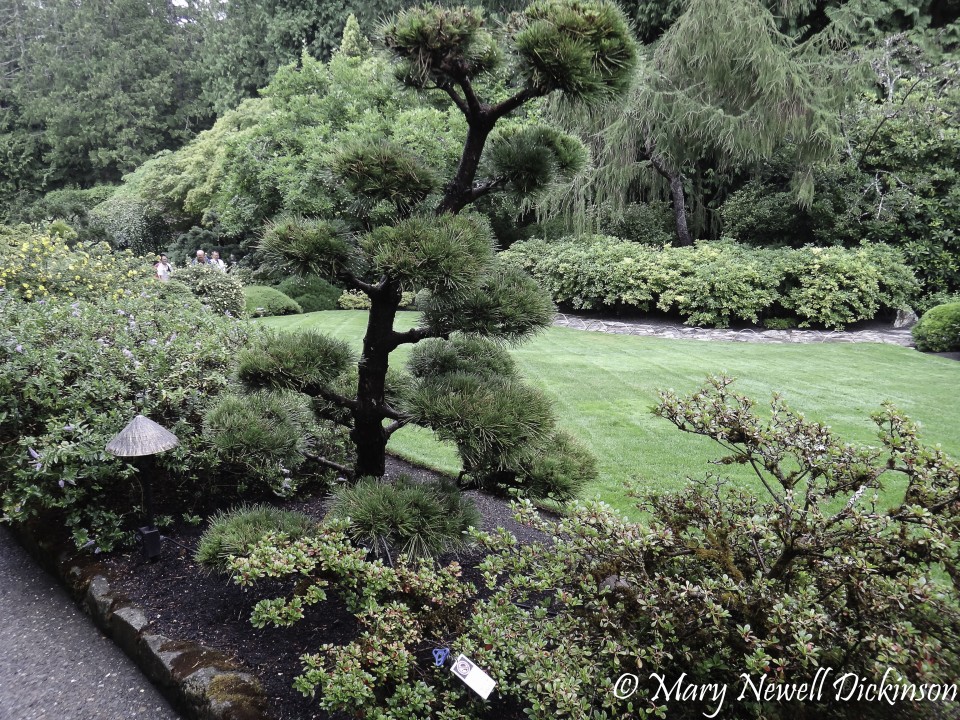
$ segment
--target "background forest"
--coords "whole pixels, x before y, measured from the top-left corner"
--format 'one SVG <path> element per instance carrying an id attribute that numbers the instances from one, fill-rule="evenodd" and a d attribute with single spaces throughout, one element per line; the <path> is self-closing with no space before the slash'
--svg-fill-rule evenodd
<path id="1" fill-rule="evenodd" d="M 960 94 L 957 63 L 959 2 L 955 0 L 742 0 L 713 3 L 658 0 L 621 3 L 642 46 L 628 100 L 581 113 L 558 101 L 535 100 L 509 121 L 546 121 L 582 137 L 591 157 L 573 180 L 527 201 L 502 197 L 477 204 L 493 223 L 501 249 L 526 238 L 558 240 L 576 233 L 576 248 L 518 248 L 519 262 L 554 291 L 554 300 L 577 307 L 630 306 L 676 310 L 696 324 L 728 324 L 729 311 L 683 307 L 684 290 L 623 288 L 606 276 L 597 287 L 567 287 L 549 263 L 569 264 L 568 250 L 582 253 L 585 238 L 622 260 L 638 250 L 620 243 L 684 247 L 698 239 L 739 241 L 735 252 L 717 244 L 723 262 L 777 275 L 776 260 L 752 254 L 752 248 L 860 247 L 863 242 L 891 245 L 915 274 L 918 286 L 870 264 L 882 280 L 862 312 L 803 312 L 801 299 L 770 302 L 769 293 L 788 296 L 788 286 L 772 290 L 736 277 L 765 311 L 744 313 L 749 321 L 786 314 L 797 320 L 837 326 L 904 303 L 924 310 L 960 292 L 960 180 Z M 201 246 L 243 258 L 255 248 L 265 222 L 284 212 L 320 215 L 350 200 L 323 171 L 332 147 L 370 131 L 415 148 L 438 170 L 453 170 L 463 119 L 454 109 L 396 86 L 390 62 L 366 38 L 376 36 L 378 22 L 408 3 L 372 0 L 340 10 L 321 2 L 160 2 L 137 0 L 76 2 L 11 0 L 0 12 L 0 219 L 9 224 L 66 219 L 86 239 L 101 238 L 142 253 L 167 250 L 176 265 Z M 503 23 L 520 4 L 491 2 L 477 3 Z M 834 249 L 833 265 L 864 262 Z M 262 264 L 255 254 L 243 263 L 254 270 Z M 350 12 L 357 20 L 343 37 Z M 512 68 L 498 71 L 505 86 Z"/>

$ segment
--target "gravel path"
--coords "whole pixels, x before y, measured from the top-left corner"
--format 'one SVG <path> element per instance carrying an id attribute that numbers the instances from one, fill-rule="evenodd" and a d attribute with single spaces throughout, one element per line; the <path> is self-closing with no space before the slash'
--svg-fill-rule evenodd
<path id="1" fill-rule="evenodd" d="M 912 332 L 908 329 L 898 329 L 878 323 L 869 323 L 867 328 L 839 331 L 800 329 L 786 330 L 697 328 L 677 324 L 657 319 L 612 320 L 579 315 L 558 313 L 554 321 L 554 325 L 582 330 L 673 339 L 716 340 L 740 342 L 771 343 L 882 343 L 913 347 Z"/>
<path id="2" fill-rule="evenodd" d="M 5 528 L 0 528 L 0 682 L 0 720 L 33 720 L 41 718 L 53 720 L 176 720 L 180 718 L 127 657 L 93 625 L 91 620 L 80 611 L 57 583 L 36 565 Z"/>

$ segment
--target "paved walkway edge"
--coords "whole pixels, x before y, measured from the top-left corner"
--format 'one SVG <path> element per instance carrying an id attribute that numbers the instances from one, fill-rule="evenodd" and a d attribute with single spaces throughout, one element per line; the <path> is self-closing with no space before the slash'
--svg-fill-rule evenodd
<path id="1" fill-rule="evenodd" d="M 97 626 L 136 663 L 150 680 L 178 710 L 193 720 L 269 720 L 265 696 L 257 678 L 243 671 L 227 655 L 190 641 L 176 640 L 151 632 L 146 614 L 112 589 L 101 565 L 88 556 L 57 547 L 34 536 L 24 526 L 12 527 L 13 534 L 35 561 L 59 580 L 82 609 L 90 615 Z"/>

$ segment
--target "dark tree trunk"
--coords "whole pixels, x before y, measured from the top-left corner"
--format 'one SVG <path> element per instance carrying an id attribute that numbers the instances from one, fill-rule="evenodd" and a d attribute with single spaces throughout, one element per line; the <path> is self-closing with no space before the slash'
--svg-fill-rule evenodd
<path id="1" fill-rule="evenodd" d="M 358 367 L 357 404 L 353 411 L 354 426 L 350 436 L 356 447 L 355 477 L 371 476 L 380 477 L 385 473 L 385 451 L 389 436 L 384 426 L 385 384 L 390 352 L 395 348 L 393 336 L 393 325 L 401 297 L 400 285 L 389 281 L 372 296 L 367 329 L 364 339 L 362 355 Z"/>
<path id="2" fill-rule="evenodd" d="M 668 165 L 658 153 L 652 140 L 649 136 L 646 141 L 644 155 L 651 163 L 656 171 L 669 182 L 678 246 L 684 247 L 693 245 L 693 240 L 688 227 L 682 174 Z"/>
<path id="3" fill-rule="evenodd" d="M 478 117 L 470 119 L 468 132 L 462 156 L 455 176 L 446 187 L 443 198 L 435 211 L 437 215 L 448 213 L 456 214 L 475 199 L 474 194 L 474 183 L 486 140 L 495 122 L 484 114 Z"/>
<path id="4" fill-rule="evenodd" d="M 669 177 L 671 198 L 674 212 L 675 223 L 678 245 L 682 247 L 693 245 L 693 240 L 688 227 L 685 203 L 685 199 L 682 176 L 678 173 L 674 173 Z"/>

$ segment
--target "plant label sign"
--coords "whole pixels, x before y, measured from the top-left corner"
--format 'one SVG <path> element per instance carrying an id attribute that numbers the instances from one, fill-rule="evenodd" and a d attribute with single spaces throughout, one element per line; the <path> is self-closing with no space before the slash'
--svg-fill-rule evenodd
<path id="1" fill-rule="evenodd" d="M 484 699 L 487 699 L 494 688 L 496 683 L 488 674 L 479 668 L 469 659 L 465 655 L 461 654 L 456 659 L 451 668 L 451 672 L 465 683 L 470 688 Z"/>

